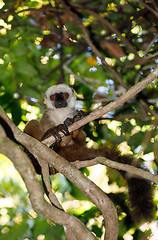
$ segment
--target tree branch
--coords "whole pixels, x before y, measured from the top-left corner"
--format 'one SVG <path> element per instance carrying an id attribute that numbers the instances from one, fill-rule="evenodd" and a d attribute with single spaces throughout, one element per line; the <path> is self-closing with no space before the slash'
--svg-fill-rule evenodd
<path id="1" fill-rule="evenodd" d="M 0 124 L 0 152 L 6 156 L 11 160 L 18 171 L 22 177 L 25 183 L 30 195 L 30 199 L 33 207 L 35 211 L 47 218 L 59 224 L 63 225 L 72 230 L 72 231 L 75 235 L 76 236 L 80 236 L 80 239 L 84 240 L 87 239 L 92 240 L 96 240 L 96 238 L 85 226 L 79 219 L 74 216 L 64 212 L 64 211 L 58 208 L 53 205 L 50 205 L 44 198 L 42 190 L 40 185 L 37 179 L 35 171 L 31 162 L 25 153 L 12 141 L 7 137 L 3 129 Z"/>
<path id="2" fill-rule="evenodd" d="M 153 14 L 154 15 L 158 18 L 158 15 L 157 11 L 156 11 L 153 9 L 147 4 L 142 0 L 140 0 L 140 2 L 145 8 L 149 9 L 149 12 L 150 10 Z"/>
<path id="3" fill-rule="evenodd" d="M 16 127 L 8 118 L 4 113 L 1 108 L 1 114 L 3 118 L 8 124 L 11 128 L 17 141 L 18 141 L 28 149 L 34 156 L 38 158 L 40 156 L 43 160 L 47 160 L 49 164 L 63 174 L 84 193 L 102 212 L 105 219 L 106 227 L 106 239 L 110 240 L 117 239 L 118 228 L 113 229 L 113 226 L 118 226 L 116 211 L 112 203 L 103 192 L 98 189 L 96 185 L 88 180 L 83 174 L 73 167 L 73 165 L 62 158 L 50 149 L 43 145 L 35 139 L 32 138 L 23 133 L 18 129 Z M 146 79 L 138 83 L 128 90 L 125 94 L 115 101 L 100 109 L 94 112 L 88 116 L 81 120 L 75 123 L 69 127 L 69 131 L 73 131 L 77 129 L 90 121 L 94 120 L 99 117 L 117 107 L 136 95 L 136 94 L 142 90 L 158 76 L 158 67 L 151 73 L 150 73 Z M 52 139 L 50 144 L 52 144 Z M 106 208 L 106 213 L 104 212 Z"/>
<path id="4" fill-rule="evenodd" d="M 80 6 L 80 9 L 84 10 L 83 11 L 88 13 L 92 15 L 102 23 L 103 28 L 107 29 L 104 27 L 106 26 L 112 33 L 116 33 L 117 37 L 119 37 L 121 41 L 125 44 L 132 53 L 134 53 L 137 60 L 141 60 L 141 59 L 138 54 L 136 50 L 125 37 L 123 37 L 121 33 L 106 19 L 101 17 L 100 15 L 93 11 Z M 75 5 L 74 2 L 73 5 Z"/>
<path id="5" fill-rule="evenodd" d="M 36 158 L 40 157 L 44 161 L 46 161 L 59 172 L 65 176 L 76 186 L 84 193 L 86 197 L 90 199 L 101 211 L 105 220 L 105 226 L 106 230 L 105 237 L 106 240 L 116 240 L 118 236 L 118 219 L 117 215 L 116 210 L 112 202 L 107 196 L 106 194 L 101 191 L 102 190 L 87 178 L 77 169 L 69 162 L 60 156 L 51 149 L 46 146 L 37 140 L 26 134 L 20 131 L 10 120 L 0 106 L 0 114 L 4 121 L 8 124 L 12 131 L 16 140 L 24 146 L 25 146 L 27 150 L 33 154 Z M 69 220 L 69 226 L 67 223 L 66 226 L 71 228 L 72 222 L 71 224 Z M 43 215 L 50 218 L 48 211 L 48 215 Z M 63 222 L 59 224 L 65 225 Z M 73 232 L 76 234 L 73 228 Z M 85 237 L 84 239 L 89 239 Z M 6 153 L 7 155 L 7 150 Z"/>
<path id="6" fill-rule="evenodd" d="M 124 84 L 121 78 L 115 71 L 106 61 L 102 54 L 100 52 L 92 42 L 88 34 L 87 30 L 81 21 L 79 17 L 75 13 L 71 11 L 70 7 L 64 2 L 66 1 L 61 0 L 60 1 L 65 8 L 69 13 L 80 28 L 81 29 L 83 33 L 83 37 L 87 43 L 90 48 L 91 46 L 92 51 L 100 58 L 102 62 L 109 70 L 118 82 L 123 86 Z"/>
<path id="7" fill-rule="evenodd" d="M 64 210 L 58 200 L 56 196 L 52 190 L 52 189 L 49 177 L 50 176 L 49 173 L 49 166 L 47 162 L 40 158 L 37 159 L 41 167 L 42 173 L 42 178 L 43 186 L 45 190 L 45 192 L 52 205 L 54 205 L 58 208 L 64 211 Z M 77 236 L 73 233 L 71 229 L 65 226 L 64 228 L 67 240 L 79 240 L 78 238 L 78 234 Z"/>
<path id="8" fill-rule="evenodd" d="M 132 98 L 141 91 L 149 84 L 154 80 L 155 80 L 158 75 L 158 66 L 154 71 L 149 74 L 144 80 L 138 83 L 133 86 L 123 95 L 115 101 L 110 103 L 104 107 L 100 109 L 95 111 L 82 119 L 74 123 L 68 127 L 70 133 L 71 132 L 75 130 L 78 129 L 88 123 L 106 114 L 119 106 L 120 106 L 130 99 Z M 48 146 L 52 145 L 55 140 L 53 136 L 52 136 L 42 141 L 42 142 Z M 65 135 L 60 134 L 63 136 Z"/>
<path id="9" fill-rule="evenodd" d="M 123 82 L 121 78 L 117 73 L 106 61 L 104 57 L 101 53 L 92 42 L 90 38 L 86 28 L 76 13 L 72 11 L 70 7 L 62 0 L 60 0 L 62 4 L 67 10 L 70 14 L 74 20 L 78 25 L 82 31 L 83 33 L 83 37 L 87 43 L 91 48 L 94 53 L 100 58 L 102 62 L 109 70 L 120 84 L 122 86 L 126 89 L 128 89 L 127 85 Z M 127 38 L 123 38 L 121 34 L 105 19 L 104 19 L 98 15 L 98 14 L 91 10 L 85 10 L 89 12 L 89 13 L 93 15 L 105 25 L 107 26 L 121 38 L 121 39 L 128 47 L 133 53 L 133 50 L 136 57 L 136 61 L 141 60 L 142 63 L 148 60 L 146 56 L 146 60 L 139 57 L 138 55 L 132 46 L 133 45 L 130 45 L 126 39 Z M 152 111 L 154 116 L 157 118 L 156 114 L 154 114 L 154 111 Z M 144 103 L 145 106 L 145 102 L 142 100 Z M 150 108 L 148 108 L 150 112 Z M 147 108 L 147 105 L 146 106 Z"/>
<path id="10" fill-rule="evenodd" d="M 146 171 L 143 169 L 139 168 L 126 164 L 115 162 L 108 159 L 104 157 L 97 157 L 95 158 L 90 160 L 82 161 L 77 160 L 77 161 L 71 163 L 75 166 L 75 167 L 79 169 L 85 167 L 89 167 L 97 164 L 101 164 L 111 168 L 123 171 L 125 171 L 133 176 L 133 175 L 138 177 L 146 179 L 154 182 L 158 182 L 158 176 L 156 175 L 151 174 L 151 173 Z"/>

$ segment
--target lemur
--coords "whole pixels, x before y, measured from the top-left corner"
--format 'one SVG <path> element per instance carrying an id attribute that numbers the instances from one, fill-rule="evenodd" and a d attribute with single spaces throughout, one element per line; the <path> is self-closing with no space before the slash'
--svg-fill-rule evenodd
<path id="1" fill-rule="evenodd" d="M 136 160 L 133 156 L 129 155 L 122 155 L 119 150 L 105 146 L 101 147 L 97 149 L 91 148 L 87 148 L 85 139 L 86 135 L 82 128 L 79 129 L 69 134 L 68 130 L 68 126 L 75 121 L 80 119 L 86 115 L 81 111 L 77 112 L 75 111 L 76 97 L 73 89 L 63 83 L 58 85 L 54 85 L 49 88 L 48 89 L 45 94 L 46 100 L 46 109 L 41 119 L 39 120 L 32 120 L 28 122 L 24 130 L 24 132 L 37 139 L 41 141 L 45 139 L 51 135 L 54 135 L 56 139 L 56 143 L 52 147 L 56 152 L 67 160 L 67 161 L 72 162 L 77 160 L 81 161 L 88 160 L 92 159 L 98 156 L 102 156 L 111 160 L 122 163 L 126 164 L 133 165 L 140 167 L 138 163 L 135 165 Z M 123 171 L 120 171 L 122 175 L 127 181 L 131 214 L 135 223 L 139 224 L 146 221 L 152 220 L 154 207 L 153 200 L 153 190 L 152 183 L 144 179 L 138 178 Z M 37 173 L 40 174 L 41 170 L 39 165 L 35 158 L 32 160 Z M 65 136 L 61 139 L 60 135 L 60 131 L 64 132 Z"/>

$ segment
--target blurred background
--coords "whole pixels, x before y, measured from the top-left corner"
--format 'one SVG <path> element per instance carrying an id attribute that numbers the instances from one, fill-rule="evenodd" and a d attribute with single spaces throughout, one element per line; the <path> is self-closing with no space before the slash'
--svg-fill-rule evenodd
<path id="1" fill-rule="evenodd" d="M 45 108 L 44 103 L 44 93 L 49 86 L 58 83 L 65 83 L 73 87 L 77 94 L 77 103 L 76 108 L 91 112 L 115 100 L 132 86 L 146 77 L 154 70 L 158 62 L 158 4 L 156 0 L 141 1 L 123 0 L 108 1 L 100 0 L 72 0 L 68 1 L 54 0 L 13 0 L 0 1 L 0 104 L 14 123 L 23 131 L 28 120 L 40 118 Z M 153 174 L 157 174 L 158 168 L 158 119 L 157 115 L 158 109 L 158 83 L 156 79 L 134 98 L 108 114 L 88 124 L 84 128 L 87 135 L 87 147 L 97 147 L 103 144 L 111 146 L 118 146 L 123 153 L 133 154 L 140 159 L 141 166 L 147 169 Z M 35 240 L 65 240 L 63 227 L 53 223 L 39 215 L 32 209 L 27 191 L 21 178 L 9 159 L 0 153 L 0 240 Z M 151 222 L 136 227 L 131 220 L 128 207 L 126 182 L 117 171 L 98 165 L 81 170 L 86 175 L 107 193 L 114 203 L 118 211 L 120 228 L 119 240 L 143 240 L 147 239 L 156 240 L 158 235 L 158 223 L 156 214 Z M 88 228 L 94 232 L 99 239 L 103 239 L 102 216 L 98 209 L 74 186 L 61 173 L 51 176 L 52 187 L 66 211 L 78 217 Z M 155 185 L 154 201 L 156 206 L 158 202 L 158 195 L 157 186 Z"/>

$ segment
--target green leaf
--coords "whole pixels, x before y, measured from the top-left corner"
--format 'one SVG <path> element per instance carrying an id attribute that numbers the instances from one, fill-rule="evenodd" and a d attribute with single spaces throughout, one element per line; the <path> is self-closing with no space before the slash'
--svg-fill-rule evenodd
<path id="1" fill-rule="evenodd" d="M 12 100 L 13 102 L 13 96 L 9 93 L 6 92 L 4 95 L 0 96 L 0 106 L 1 104 L 4 108 L 5 110 L 6 105 L 7 107 Z"/>
<path id="2" fill-rule="evenodd" d="M 21 120 L 22 112 L 20 102 L 19 100 L 14 101 L 16 100 L 14 100 L 13 104 L 11 106 L 11 110 L 13 122 L 16 124 L 14 125 L 18 125 L 19 124 Z"/>
<path id="3" fill-rule="evenodd" d="M 5 239 L 11 240 L 15 240 L 23 238 L 23 236 L 26 232 L 28 228 L 28 224 L 24 221 L 19 224 L 15 224 L 11 229 L 12 230 L 8 232 L 10 233 L 2 234 L 1 233 L 0 239 L 3 240 L 7 240 Z"/>
<path id="4" fill-rule="evenodd" d="M 45 235 L 45 239 L 48 240 L 60 240 L 65 239 L 64 236 L 65 235 L 63 229 L 63 227 L 57 224 L 53 225 L 48 223 L 46 219 L 42 220 L 39 220 L 35 222 L 34 230 L 33 233 L 34 239 L 37 239 L 38 235 L 43 234 Z"/>
<path id="5" fill-rule="evenodd" d="M 19 93 L 25 96 L 33 97 L 33 98 L 37 99 L 41 99 L 41 94 L 36 90 L 38 89 L 33 89 L 30 87 L 26 85 L 22 86 L 19 90 Z"/>
<path id="6" fill-rule="evenodd" d="M 37 77 L 32 77 L 34 78 L 30 81 L 29 79 L 27 82 L 28 85 L 31 86 L 35 86 L 42 85 L 42 83 L 43 83 L 41 78 Z"/>
<path id="7" fill-rule="evenodd" d="M 129 138 L 128 143 L 131 147 L 133 149 L 137 147 L 137 146 L 141 144 L 144 138 L 144 133 L 143 132 L 139 132 L 135 134 Z"/>
<path id="8" fill-rule="evenodd" d="M 95 224 L 96 225 L 92 225 L 92 230 L 96 235 L 96 236 L 100 238 L 102 235 L 102 229 L 100 228 Z"/>
<path id="9" fill-rule="evenodd" d="M 15 46 L 14 46 L 12 50 L 14 51 L 12 52 L 16 55 L 14 56 L 22 56 L 26 55 L 27 51 L 26 44 L 23 43 L 25 42 L 20 41 L 19 40 Z"/>
<path id="10" fill-rule="evenodd" d="M 82 200 L 88 200 L 87 196 L 86 198 L 85 196 L 76 186 L 72 185 L 72 189 L 70 193 L 71 193 L 71 194 L 75 199 Z"/>
<path id="11" fill-rule="evenodd" d="M 19 61 L 21 62 L 16 62 L 15 65 L 15 69 L 18 73 L 29 76 L 29 77 L 33 77 L 37 75 L 37 72 L 35 68 L 29 63 L 25 61 Z"/>

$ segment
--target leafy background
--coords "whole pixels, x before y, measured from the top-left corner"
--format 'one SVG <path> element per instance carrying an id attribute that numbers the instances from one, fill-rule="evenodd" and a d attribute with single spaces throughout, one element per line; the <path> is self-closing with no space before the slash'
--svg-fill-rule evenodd
<path id="1" fill-rule="evenodd" d="M 116 99 L 133 85 L 146 77 L 157 66 L 158 46 L 158 6 L 156 1 L 131 1 L 119 0 L 113 1 L 95 0 L 51 1 L 43 0 L 20 1 L 0 0 L 1 11 L 0 26 L 0 103 L 14 123 L 22 130 L 29 119 L 40 118 L 44 110 L 44 92 L 50 86 L 57 83 L 65 83 L 71 85 L 77 93 L 77 107 L 90 112 Z M 85 126 L 85 130 L 87 134 L 87 145 L 97 147 L 102 144 L 118 146 L 124 152 L 131 153 L 140 158 L 141 164 L 152 172 L 156 174 L 158 161 L 157 156 L 158 151 L 157 132 L 158 88 L 156 79 L 138 95 L 136 99 L 133 99 L 111 112 L 108 117 L 99 119 Z M 0 154 L 0 208 L 0 240 L 5 239 L 13 240 L 22 239 L 51 239 L 60 240 L 65 239 L 63 227 L 50 222 L 37 214 L 31 207 L 27 191 L 20 177 L 8 159 Z M 134 226 L 130 218 L 127 200 L 127 191 L 125 182 L 118 172 L 101 166 L 96 166 L 87 169 L 83 169 L 84 173 L 105 191 L 113 201 L 118 211 L 120 228 L 119 239 L 131 240 L 136 239 L 148 239 L 155 240 L 158 233 L 156 216 L 151 224 L 145 224 L 139 227 Z M 86 199 L 84 195 L 63 176 L 58 174 L 51 178 L 53 188 L 66 210 L 81 219 L 96 235 L 100 240 L 103 234 L 102 217 L 98 209 Z M 158 194 L 155 190 L 154 200 L 156 205 L 158 201 Z M 103 64 L 101 57 L 105 60 L 107 64 Z M 90 43 L 85 33 L 84 28 L 89 37 Z M 96 55 L 95 46 L 100 55 Z M 113 69 L 117 75 L 114 76 Z M 68 9 L 64 4 L 69 5 Z"/>

